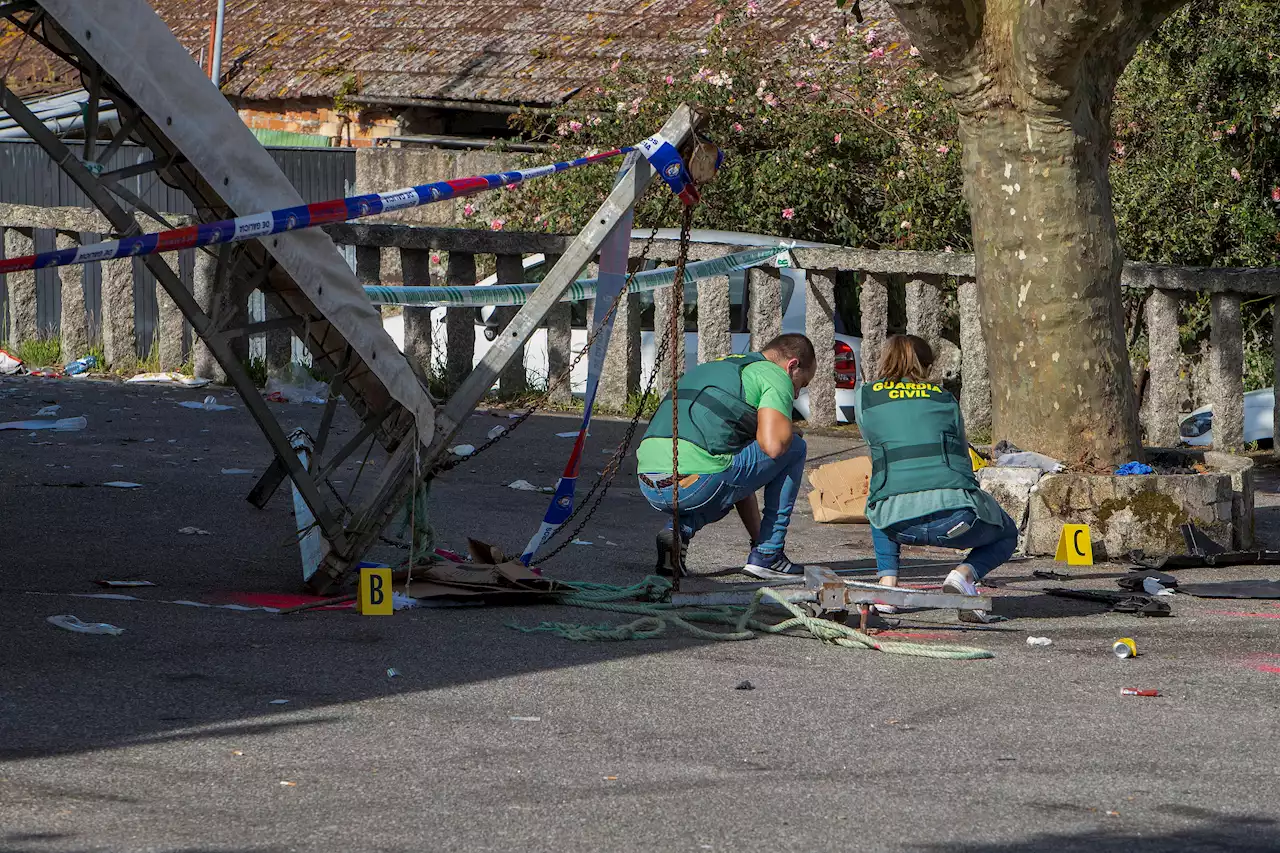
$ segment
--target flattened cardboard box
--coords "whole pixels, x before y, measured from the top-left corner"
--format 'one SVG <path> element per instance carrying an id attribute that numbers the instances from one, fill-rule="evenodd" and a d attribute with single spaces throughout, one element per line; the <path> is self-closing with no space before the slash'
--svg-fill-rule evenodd
<path id="1" fill-rule="evenodd" d="M 871 461 L 869 457 L 857 457 L 823 465 L 809 472 L 808 477 L 813 489 L 808 496 L 815 521 L 822 523 L 867 523 L 866 508 L 871 472 Z"/>

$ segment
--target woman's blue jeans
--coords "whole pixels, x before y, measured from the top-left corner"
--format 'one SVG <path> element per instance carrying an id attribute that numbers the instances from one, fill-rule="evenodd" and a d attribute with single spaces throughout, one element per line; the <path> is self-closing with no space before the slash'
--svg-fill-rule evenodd
<path id="1" fill-rule="evenodd" d="M 683 537 L 687 541 L 701 528 L 727 516 L 736 503 L 764 488 L 760 542 L 755 545 L 764 554 L 776 554 L 783 550 L 787 530 L 801 484 L 807 450 L 804 439 L 798 435 L 793 437 L 788 450 L 776 459 L 769 458 L 755 441 L 736 454 L 729 468 L 719 473 L 699 475 L 696 481 L 678 491 L 679 514 Z M 639 483 L 642 494 L 655 509 L 671 515 L 673 485 L 657 490 L 640 479 Z M 666 479 L 670 474 L 646 474 L 653 480 Z"/>
<path id="2" fill-rule="evenodd" d="M 971 549 L 964 562 L 972 567 L 975 580 L 981 578 L 1010 558 L 1017 546 L 1018 527 L 1002 509 L 1003 524 L 999 526 L 979 520 L 972 508 L 944 510 L 919 518 L 906 520 L 882 529 L 872 526 L 872 537 L 879 577 L 898 576 L 901 544 L 964 549 Z"/>

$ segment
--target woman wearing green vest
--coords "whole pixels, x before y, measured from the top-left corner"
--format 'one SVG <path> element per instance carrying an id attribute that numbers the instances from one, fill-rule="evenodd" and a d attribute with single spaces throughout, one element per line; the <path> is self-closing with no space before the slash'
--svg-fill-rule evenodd
<path id="1" fill-rule="evenodd" d="M 678 440 L 672 441 L 672 395 L 663 398 L 636 453 L 640 491 L 652 507 L 671 516 L 678 505 L 681 533 L 678 547 L 671 522 L 657 535 L 657 573 L 669 575 L 681 573 L 687 545 L 697 531 L 737 510 L 751 538 L 752 548 L 742 571 L 763 578 L 790 578 L 803 574 L 803 566 L 791 563 L 783 549 L 790 517 L 800 489 L 806 455 L 805 441 L 792 430 L 793 398 L 812 380 L 817 362 L 813 344 L 802 334 L 784 334 L 770 341 L 761 352 L 736 355 L 696 365 L 679 380 L 674 403 L 678 416 Z M 677 447 L 679 483 L 673 479 L 673 443 Z M 754 497 L 758 489 L 764 489 L 763 516 Z"/>
<path id="2" fill-rule="evenodd" d="M 871 450 L 872 472 L 867 510 L 881 584 L 896 586 L 901 544 L 970 549 L 964 561 L 947 575 L 942 589 L 957 594 L 978 595 L 976 582 L 1010 558 L 1017 545 L 1017 526 L 988 493 L 981 490 L 974 475 L 959 404 L 951 394 L 928 380 L 935 357 L 927 342 L 913 335 L 894 335 L 887 340 L 880 360 L 878 380 L 862 383 L 855 399 L 857 422 Z M 991 619 L 981 610 L 961 610 L 962 621 L 985 622 Z"/>

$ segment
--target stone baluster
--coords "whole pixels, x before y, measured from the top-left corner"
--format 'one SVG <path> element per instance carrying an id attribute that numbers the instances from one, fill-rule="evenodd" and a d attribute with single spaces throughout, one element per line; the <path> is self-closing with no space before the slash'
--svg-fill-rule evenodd
<path id="1" fill-rule="evenodd" d="M 134 290 L 135 274 L 135 258 L 130 257 L 101 262 L 101 324 L 104 358 L 110 368 L 117 371 L 128 372 L 136 367 L 138 353 L 136 329 Z"/>
<path id="2" fill-rule="evenodd" d="M 1144 310 L 1148 339 L 1149 365 L 1142 411 L 1147 445 L 1161 447 L 1176 447 L 1179 441 L 1179 385 L 1178 378 L 1180 367 L 1179 299 L 1173 292 L 1156 289 L 1149 295 Z"/>
<path id="3" fill-rule="evenodd" d="M 631 395 L 639 390 L 640 366 L 640 310 L 639 295 L 624 293 L 618 302 L 601 375 L 598 398 L 600 405 L 604 411 L 626 412 Z"/>
<path id="4" fill-rule="evenodd" d="M 678 311 L 683 321 L 686 304 L 690 301 L 687 289 L 705 282 L 692 283 L 685 282 L 686 293 L 684 301 L 676 307 L 673 287 L 664 287 L 653 291 L 654 303 L 654 347 L 655 357 L 663 342 L 670 337 L 672 313 Z M 680 334 L 668 345 L 667 356 L 663 364 L 655 364 L 654 368 L 658 372 L 654 384 L 654 391 L 660 399 L 670 390 L 672 363 L 676 365 L 677 379 L 684 374 L 686 362 L 684 323 L 679 321 Z"/>
<path id="5" fill-rule="evenodd" d="M 181 311 L 157 278 L 154 282 L 158 310 L 154 344 L 157 348 L 156 357 L 161 371 L 176 371 L 184 364 L 184 347 L 183 343 L 185 319 Z M 174 272 L 176 277 L 181 281 L 179 252 L 161 253 L 160 257 Z"/>
<path id="6" fill-rule="evenodd" d="M 958 290 L 959 329 L 961 349 L 961 408 L 966 427 L 972 439 L 974 433 L 989 436 L 992 420 L 991 388 L 987 349 L 985 341 L 976 281 L 962 278 Z"/>
<path id="7" fill-rule="evenodd" d="M 698 304 L 697 320 L 698 332 L 698 347 L 697 358 L 699 363 L 710 361 L 732 354 L 732 323 L 730 282 L 728 276 L 717 276 L 697 282 Z"/>
<path id="8" fill-rule="evenodd" d="M 87 354 L 90 347 L 88 320 L 84 290 L 84 278 L 85 268 L 83 264 L 70 264 L 57 268 L 61 290 L 60 328 L 61 360 L 64 365 Z M 80 245 L 79 233 L 59 230 L 56 235 L 56 248 L 60 250 L 73 248 Z"/>
<path id="9" fill-rule="evenodd" d="M 568 367 L 572 360 L 572 309 L 570 303 L 558 302 L 546 315 L 548 386 L 555 382 Z M 549 400 L 554 405 L 566 405 L 572 398 L 571 379 L 567 375 L 550 391 Z M 547 255 L 545 259 L 545 266 L 549 271 L 561 258 L 557 255 Z"/>
<path id="10" fill-rule="evenodd" d="M 756 267 L 748 270 L 750 349 L 757 352 L 781 332 L 782 322 L 782 306 L 780 274 L 778 269 L 771 267 Z"/>
<path id="11" fill-rule="evenodd" d="M 265 354 L 268 370 L 274 373 L 289 370 L 293 359 L 293 332 L 287 328 L 272 328 L 265 333 Z M 270 298 L 265 298 L 265 314 L 267 320 L 281 319 L 282 315 L 276 305 Z"/>
<path id="12" fill-rule="evenodd" d="M 938 355 L 943 328 L 943 299 L 940 276 L 921 274 L 908 279 L 906 283 L 905 298 L 907 321 L 907 332 L 922 338 L 927 341 Z"/>
<path id="13" fill-rule="evenodd" d="M 526 350 L 522 345 L 499 376 L 499 387 L 502 396 L 506 398 L 518 397 L 528 391 L 528 385 L 525 360 Z M 496 276 L 499 285 L 524 283 L 524 269 L 521 255 L 498 255 L 496 263 Z M 496 313 L 495 318 L 501 334 L 519 311 L 519 306 L 503 306 L 495 309 Z"/>
<path id="14" fill-rule="evenodd" d="M 446 308 L 446 342 L 445 385 L 447 392 L 451 394 L 472 370 L 474 362 L 475 336 L 475 309 L 470 307 Z M 472 286 L 476 284 L 476 269 L 475 254 L 450 251 L 446 272 L 446 284 L 450 286 Z"/>
<path id="15" fill-rule="evenodd" d="M 194 294 L 199 307 L 208 315 L 214 317 L 216 301 L 214 291 L 217 267 L 216 248 L 209 250 L 196 250 L 193 278 Z M 227 376 L 204 341 L 198 335 L 192 340 L 194 375 L 199 378 L 206 378 L 224 385 L 227 381 Z M 104 265 L 103 276 L 105 293 L 106 270 Z M 104 317 L 102 324 L 104 330 L 107 324 Z"/>
<path id="16" fill-rule="evenodd" d="M 17 356 L 19 349 L 24 342 L 37 340 L 39 336 L 37 304 L 36 273 L 34 269 L 6 274 L 8 308 L 8 330 L 3 330 L 12 355 Z M 10 259 L 35 253 L 34 229 L 6 226 L 3 231 L 4 256 Z M 45 365 L 27 365 L 32 368 Z"/>
<path id="17" fill-rule="evenodd" d="M 861 321 L 861 341 L 859 367 L 864 379 L 874 381 L 878 376 L 878 366 L 881 352 L 887 336 L 889 305 L 889 297 L 887 279 L 883 274 L 873 273 L 866 273 L 860 288 L 859 306 Z"/>
<path id="18" fill-rule="evenodd" d="M 1211 296 L 1210 364 L 1211 399 L 1213 407 L 1213 442 L 1215 449 L 1229 452 L 1240 449 L 1244 443 L 1243 428 L 1243 345 L 1241 315 L 1241 298 L 1238 294 L 1216 293 Z"/>
<path id="19" fill-rule="evenodd" d="M 835 328 L 834 319 L 836 270 L 808 271 L 806 278 L 806 333 L 815 348 L 816 364 L 814 376 L 808 387 L 809 411 L 808 423 L 814 426 L 832 426 L 837 422 L 834 348 L 835 344 Z"/>
<path id="20" fill-rule="evenodd" d="M 403 352 L 420 379 L 429 383 L 433 373 L 432 351 L 431 306 L 403 306 L 403 331 L 404 341 Z M 431 287 L 431 251 L 423 249 L 400 249 L 400 265 L 405 286 Z"/>

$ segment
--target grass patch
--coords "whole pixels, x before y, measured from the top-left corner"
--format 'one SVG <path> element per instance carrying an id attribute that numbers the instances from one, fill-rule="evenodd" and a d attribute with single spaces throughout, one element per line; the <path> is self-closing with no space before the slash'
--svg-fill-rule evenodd
<path id="1" fill-rule="evenodd" d="M 12 350 L 8 350 L 23 362 L 30 369 L 45 367 L 62 367 L 60 338 L 54 337 L 41 339 L 24 341 L 19 347 L 15 354 Z"/>

